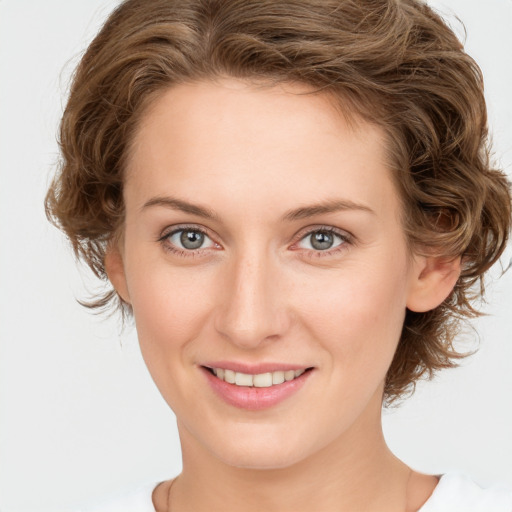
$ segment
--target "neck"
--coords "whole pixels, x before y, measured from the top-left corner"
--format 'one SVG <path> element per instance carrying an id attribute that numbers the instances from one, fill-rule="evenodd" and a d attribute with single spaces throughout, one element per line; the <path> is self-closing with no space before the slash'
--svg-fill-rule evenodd
<path id="1" fill-rule="evenodd" d="M 284 468 L 272 469 L 255 469 L 235 467 L 220 460 L 198 443 L 183 425 L 179 425 L 183 457 L 183 471 L 172 490 L 172 512 L 187 510 L 203 511 L 232 510 L 278 512 L 291 511 L 298 512 L 315 510 L 345 512 L 357 510 L 385 512 L 406 510 L 407 487 L 410 470 L 390 452 L 383 437 L 379 405 L 363 417 L 338 439 L 306 458 Z"/>

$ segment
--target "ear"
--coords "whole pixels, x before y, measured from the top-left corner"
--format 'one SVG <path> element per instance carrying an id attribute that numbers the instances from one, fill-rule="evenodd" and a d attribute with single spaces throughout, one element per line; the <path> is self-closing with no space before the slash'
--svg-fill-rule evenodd
<path id="1" fill-rule="evenodd" d="M 107 249 L 105 256 L 104 264 L 107 275 L 114 288 L 123 301 L 130 304 L 130 299 L 127 284 L 123 258 L 120 249 L 115 245 L 110 245 Z"/>
<path id="2" fill-rule="evenodd" d="M 413 266 L 413 278 L 410 286 L 407 303 L 407 308 L 412 311 L 417 312 L 424 312 L 435 309 L 438 306 L 450 295 L 461 273 L 461 257 L 431 256 L 415 256 Z"/>

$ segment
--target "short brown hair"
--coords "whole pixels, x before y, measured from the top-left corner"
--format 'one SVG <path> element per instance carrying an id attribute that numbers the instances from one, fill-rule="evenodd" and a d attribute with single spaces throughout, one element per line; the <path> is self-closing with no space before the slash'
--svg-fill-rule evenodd
<path id="1" fill-rule="evenodd" d="M 88 48 L 76 71 L 60 129 L 62 164 L 48 192 L 45 204 L 49 218 L 67 234 L 77 256 L 85 261 L 99 278 L 107 281 L 104 265 L 106 247 L 123 226 L 123 168 L 141 114 L 157 95 L 174 84 L 227 76 L 270 83 L 299 82 L 338 98 L 345 109 L 383 128 L 387 136 L 389 159 L 403 203 L 403 224 L 410 246 L 417 251 L 427 248 L 449 256 L 463 256 L 463 271 L 452 293 L 437 309 L 424 313 L 407 312 L 400 342 L 386 380 L 385 397 L 389 403 L 413 387 L 418 378 L 454 364 L 461 356 L 452 345 L 460 320 L 478 314 L 471 302 L 483 292 L 483 274 L 504 251 L 512 222 L 510 188 L 504 173 L 490 167 L 487 139 L 487 123 L 481 71 L 443 20 L 420 0 L 127 0 L 118 6 Z M 114 301 L 126 308 L 113 289 L 89 304 L 93 307 L 106 308 Z"/>

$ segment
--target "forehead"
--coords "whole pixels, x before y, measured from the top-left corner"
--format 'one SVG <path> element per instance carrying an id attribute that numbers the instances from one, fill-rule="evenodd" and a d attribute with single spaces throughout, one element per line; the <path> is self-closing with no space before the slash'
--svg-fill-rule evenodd
<path id="1" fill-rule="evenodd" d="M 279 203 L 285 208 L 288 202 L 311 202 L 311 198 L 328 199 L 332 196 L 372 203 L 373 208 L 386 208 L 384 191 L 394 192 L 386 162 L 384 136 L 381 129 L 361 119 L 349 123 L 335 106 L 330 96 L 312 93 L 303 85 L 258 86 L 233 79 L 219 81 L 177 85 L 167 90 L 154 101 L 143 116 L 134 139 L 127 165 L 127 199 L 139 203 L 149 196 L 171 192 L 208 200 L 223 198 L 225 206 L 237 198 L 248 206 L 254 203 L 256 208 Z M 265 197 L 265 201 L 259 201 L 258 194 Z"/>

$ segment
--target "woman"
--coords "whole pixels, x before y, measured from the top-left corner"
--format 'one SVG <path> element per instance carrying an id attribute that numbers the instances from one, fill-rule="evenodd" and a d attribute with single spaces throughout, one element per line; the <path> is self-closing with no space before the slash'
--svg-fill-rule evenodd
<path id="1" fill-rule="evenodd" d="M 361 2 L 335 1 L 128 1 L 118 6 L 91 45 L 78 66 L 61 126 L 62 168 L 47 195 L 47 214 L 66 232 L 76 252 L 100 278 L 108 279 L 114 287 L 89 305 L 97 309 L 118 305 L 125 315 L 133 315 L 144 360 L 160 392 L 177 416 L 184 468 L 178 478 L 154 485 L 101 510 L 289 510 L 353 511 L 512 510 L 511 493 L 482 490 L 465 479 L 417 473 L 393 455 L 382 438 L 381 407 L 406 395 L 420 377 L 451 366 L 462 357 L 451 345 L 460 319 L 476 315 L 471 302 L 474 286 L 503 252 L 510 232 L 510 190 L 504 174 L 490 167 L 486 142 L 486 113 L 479 68 L 465 53 L 452 31 L 426 6 L 413 0 Z"/>

